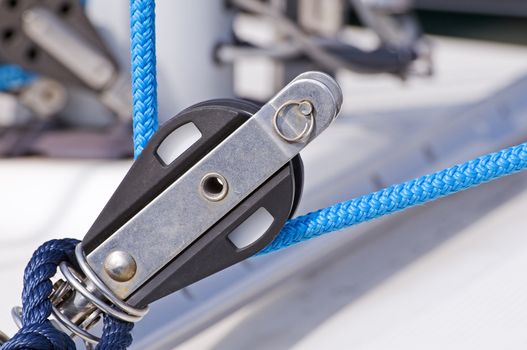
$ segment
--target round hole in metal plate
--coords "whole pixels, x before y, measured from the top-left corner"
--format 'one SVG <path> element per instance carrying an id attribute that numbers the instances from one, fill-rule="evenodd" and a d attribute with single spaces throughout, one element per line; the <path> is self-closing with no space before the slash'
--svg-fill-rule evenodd
<path id="1" fill-rule="evenodd" d="M 226 179 L 221 175 L 217 173 L 207 173 L 201 181 L 201 192 L 204 197 L 208 200 L 216 202 L 222 200 L 227 195 L 228 189 L 228 184 Z"/>

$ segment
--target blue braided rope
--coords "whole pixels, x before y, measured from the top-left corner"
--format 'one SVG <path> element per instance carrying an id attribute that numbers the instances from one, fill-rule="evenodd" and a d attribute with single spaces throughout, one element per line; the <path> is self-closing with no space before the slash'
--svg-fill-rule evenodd
<path id="1" fill-rule="evenodd" d="M 25 71 L 18 66 L 14 65 L 7 64 L 5 65 L 0 65 L 0 91 L 9 91 L 13 90 L 18 89 L 30 83 L 35 79 L 34 75 Z"/>
<path id="2" fill-rule="evenodd" d="M 131 332 L 135 324 L 118 320 L 114 318 L 110 317 L 106 315 L 103 320 L 103 330 L 101 340 L 98 345 L 96 349 L 99 350 L 125 350 L 132 344 L 133 340 Z"/>
<path id="3" fill-rule="evenodd" d="M 52 305 L 49 296 L 52 291 L 52 283 L 50 279 L 55 275 L 58 264 L 63 261 L 74 262 L 74 249 L 79 241 L 72 239 L 64 239 L 60 240 L 52 240 L 45 243 L 35 251 L 24 272 L 24 286 L 22 296 L 22 327 L 10 340 L 0 347 L 1 350 L 20 350 L 24 349 L 47 350 L 75 350 L 75 345 L 69 336 L 55 328 L 48 319 L 51 314 Z M 102 350 L 125 350 L 132 342 L 131 331 L 134 325 L 105 316 L 102 337 L 97 349 Z"/>
<path id="4" fill-rule="evenodd" d="M 261 255 L 282 249 L 303 241 L 368 221 L 449 195 L 522 170 L 527 169 L 527 142 L 495 153 L 488 154 L 462 164 L 456 165 L 450 168 L 396 185 L 347 201 L 335 204 L 331 206 L 288 221 L 276 239 L 258 254 Z"/>
<path id="5" fill-rule="evenodd" d="M 130 23 L 131 35 L 132 88 L 133 100 L 133 121 L 134 153 L 136 159 L 138 157 L 158 127 L 157 114 L 157 96 L 155 30 L 155 0 L 130 0 L 130 11 L 131 19 Z"/>

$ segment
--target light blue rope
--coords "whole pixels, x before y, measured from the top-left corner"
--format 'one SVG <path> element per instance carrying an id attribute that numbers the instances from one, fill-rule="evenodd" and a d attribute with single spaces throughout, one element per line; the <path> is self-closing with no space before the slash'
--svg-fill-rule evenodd
<path id="1" fill-rule="evenodd" d="M 276 239 L 258 254 L 261 255 L 282 249 L 303 241 L 374 219 L 446 196 L 522 170 L 527 169 L 527 142 L 498 152 L 489 154 L 444 170 L 399 184 L 347 201 L 335 204 L 331 206 L 288 221 Z"/>
<path id="2" fill-rule="evenodd" d="M 133 120 L 134 154 L 135 158 L 138 157 L 158 127 L 156 66 L 155 13 L 155 0 L 130 0 L 130 11 L 131 19 L 130 23 L 131 35 L 132 90 L 133 98 Z"/>

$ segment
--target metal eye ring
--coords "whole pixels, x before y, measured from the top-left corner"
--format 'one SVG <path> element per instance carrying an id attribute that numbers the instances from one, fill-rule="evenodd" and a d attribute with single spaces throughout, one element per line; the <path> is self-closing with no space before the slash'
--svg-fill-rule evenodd
<path id="1" fill-rule="evenodd" d="M 313 106 L 310 101 L 305 100 L 300 101 L 288 101 L 281 105 L 276 111 L 273 116 L 273 127 L 276 133 L 283 139 L 288 142 L 297 142 L 303 139 L 312 133 L 314 126 Z M 287 107 L 291 105 L 296 105 L 300 107 L 306 103 L 309 104 L 310 108 L 309 112 L 305 114 L 301 113 L 308 121 L 305 126 L 301 133 L 294 137 L 288 137 L 282 132 L 278 126 L 278 118 L 281 112 Z"/>

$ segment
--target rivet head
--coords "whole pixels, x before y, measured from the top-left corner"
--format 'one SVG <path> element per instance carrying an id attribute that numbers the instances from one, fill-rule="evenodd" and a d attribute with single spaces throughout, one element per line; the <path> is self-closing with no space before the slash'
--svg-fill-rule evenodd
<path id="1" fill-rule="evenodd" d="M 107 274 L 114 280 L 120 282 L 126 282 L 133 278 L 136 273 L 137 269 L 137 265 L 135 260 L 129 253 L 121 251 L 114 251 L 105 258 L 104 264 L 104 268 Z"/>

